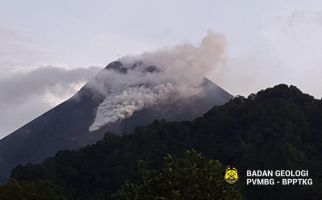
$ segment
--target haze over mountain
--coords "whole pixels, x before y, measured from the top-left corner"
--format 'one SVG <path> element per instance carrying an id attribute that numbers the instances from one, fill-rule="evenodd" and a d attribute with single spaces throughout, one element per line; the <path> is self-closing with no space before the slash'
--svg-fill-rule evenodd
<path id="1" fill-rule="evenodd" d="M 132 131 L 136 126 L 149 124 L 156 119 L 164 119 L 172 121 L 190 120 L 204 113 L 215 105 L 221 105 L 233 97 L 214 83 L 205 78 L 205 73 L 223 61 L 223 39 L 214 34 L 209 33 L 199 46 L 189 45 L 183 45 L 137 56 L 128 56 L 109 64 L 102 70 L 77 93 L 71 98 L 17 130 L 0 141 L 0 173 L 2 180 L 8 176 L 11 169 L 18 164 L 22 164 L 39 162 L 63 149 L 76 149 L 85 145 L 93 143 L 103 138 L 104 133 L 108 131 L 118 134 L 126 134 Z"/>

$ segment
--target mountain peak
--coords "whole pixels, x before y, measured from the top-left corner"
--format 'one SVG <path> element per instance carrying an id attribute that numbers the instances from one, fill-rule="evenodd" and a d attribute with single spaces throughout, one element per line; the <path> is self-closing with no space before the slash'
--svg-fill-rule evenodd
<path id="1" fill-rule="evenodd" d="M 127 73 L 127 68 L 124 67 L 122 62 L 118 61 L 113 61 L 115 62 L 112 62 L 105 67 L 105 69 L 110 70 L 114 70 L 120 73 L 124 73 L 123 74 Z"/>
<path id="2" fill-rule="evenodd" d="M 231 95 L 214 83 L 208 80 L 205 84 L 202 80 L 199 86 L 200 93 L 191 93 L 193 87 L 189 88 L 188 79 L 181 83 L 177 75 L 166 71 L 156 65 L 144 63 L 143 61 L 137 60 L 133 62 L 116 61 L 109 64 L 92 80 L 73 97 L 40 116 L 4 138 L 0 142 L 0 181 L 8 177 L 10 170 L 18 164 L 35 163 L 42 161 L 60 150 L 69 149 L 77 149 L 86 145 L 95 143 L 96 141 L 101 140 L 106 132 L 112 132 L 116 134 L 128 134 L 137 126 L 143 126 L 151 123 L 156 119 L 164 119 L 172 121 L 177 121 L 190 120 L 202 115 L 215 105 L 220 105 L 225 103 L 231 99 Z M 103 114 L 98 117 L 99 120 L 94 132 L 90 132 L 89 129 L 93 124 L 97 118 L 97 114 L 100 108 Z M 169 101 L 172 97 L 176 101 Z"/>

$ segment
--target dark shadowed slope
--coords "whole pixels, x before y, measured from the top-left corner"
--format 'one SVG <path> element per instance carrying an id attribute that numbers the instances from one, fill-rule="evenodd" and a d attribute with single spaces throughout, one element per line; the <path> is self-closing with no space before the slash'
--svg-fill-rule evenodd
<path id="1" fill-rule="evenodd" d="M 321 189 L 322 183 L 322 101 L 315 99 L 311 96 L 303 93 L 294 86 L 280 85 L 259 92 L 246 98 L 238 97 L 221 106 L 215 106 L 209 112 L 193 121 L 175 122 L 156 121 L 147 126 L 138 128 L 130 135 L 118 136 L 107 134 L 103 140 L 93 145 L 85 147 L 77 151 L 61 151 L 53 157 L 38 165 L 32 165 L 20 166 L 13 170 L 12 177 L 21 180 L 37 180 L 48 179 L 65 188 L 66 192 L 76 199 L 95 199 L 97 193 L 108 199 L 118 190 L 121 184 L 136 177 L 137 160 L 148 160 L 155 169 L 162 163 L 162 158 L 168 154 L 179 156 L 187 149 L 193 148 L 199 151 L 209 159 L 216 159 L 227 165 L 233 165 L 238 169 L 240 176 L 239 184 L 244 187 L 243 192 L 247 200 L 318 200 L 322 199 L 322 193 Z M 313 186 L 263 186 L 245 187 L 246 177 L 245 173 L 247 169 L 300 169 L 309 170 L 309 178 L 313 178 Z"/>
<path id="2" fill-rule="evenodd" d="M 110 131 L 116 133 L 129 133 L 136 126 L 149 124 L 155 119 L 177 120 L 178 121 L 192 119 L 204 113 L 213 106 L 223 104 L 233 97 L 214 83 L 206 79 L 203 84 L 205 92 L 200 96 L 196 96 L 181 102 L 172 105 L 166 104 L 162 104 L 136 112 L 131 118 L 103 127 L 93 133 L 89 133 L 89 126 L 93 123 L 98 105 L 103 101 L 103 97 L 97 94 L 85 86 L 73 97 L 59 105 L 17 130 L 0 141 L 0 182 L 4 182 L 9 175 L 10 170 L 18 164 L 24 164 L 28 162 L 36 163 L 42 161 L 46 158 L 54 155 L 57 151 L 65 149 L 76 149 L 85 145 L 93 143 L 101 139 L 106 131 Z M 106 69 L 113 67 L 113 62 Z M 122 71 L 123 67 L 116 68 Z"/>

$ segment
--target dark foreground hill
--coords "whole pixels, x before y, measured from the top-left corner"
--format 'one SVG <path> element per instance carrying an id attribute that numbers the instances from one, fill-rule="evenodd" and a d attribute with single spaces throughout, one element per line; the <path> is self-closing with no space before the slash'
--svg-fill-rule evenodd
<path id="1" fill-rule="evenodd" d="M 239 170 L 241 178 L 239 184 L 243 185 L 244 196 L 248 199 L 322 199 L 321 186 L 322 168 L 322 101 L 303 93 L 294 86 L 279 85 L 251 95 L 247 98 L 238 97 L 222 106 L 216 106 L 203 116 L 191 121 L 176 122 L 156 121 L 145 127 L 137 127 L 132 135 L 120 136 L 107 133 L 103 140 L 94 145 L 88 146 L 76 151 L 61 151 L 54 157 L 46 160 L 43 164 L 19 166 L 12 171 L 12 178 L 20 180 L 43 180 L 48 179 L 64 188 L 69 195 L 75 199 L 92 199 L 98 194 L 102 195 L 107 199 L 127 180 L 131 180 L 136 174 L 136 161 L 141 159 L 149 161 L 153 167 L 159 167 L 163 157 L 167 154 L 180 155 L 186 149 L 193 148 L 199 151 L 209 159 L 216 159 L 227 165 L 234 165 Z M 309 175 L 313 180 L 313 186 L 267 186 L 245 187 L 245 169 L 304 169 L 309 170 Z"/>
<path id="2" fill-rule="evenodd" d="M 204 92 L 201 95 L 195 96 L 176 102 L 158 104 L 136 112 L 130 118 L 107 125 L 92 133 L 88 130 L 95 118 L 98 107 L 103 102 L 105 97 L 86 85 L 76 94 L 71 98 L 30 122 L 6 137 L 0 140 L 0 184 L 4 182 L 9 176 L 11 170 L 18 164 L 34 163 L 38 163 L 55 154 L 60 150 L 69 149 L 77 149 L 86 145 L 95 143 L 97 141 L 102 139 L 107 131 L 111 131 L 117 134 L 125 134 L 131 132 L 137 125 L 146 125 L 152 123 L 154 119 L 181 120 L 191 120 L 201 115 L 206 112 L 214 105 L 220 105 L 225 103 L 231 99 L 231 95 L 214 83 L 205 78 L 201 86 Z M 94 82 L 99 76 L 105 78 L 103 74 L 112 71 L 122 70 L 122 78 L 126 79 L 126 72 L 123 72 L 125 68 L 121 62 L 113 62 L 95 76 Z"/>

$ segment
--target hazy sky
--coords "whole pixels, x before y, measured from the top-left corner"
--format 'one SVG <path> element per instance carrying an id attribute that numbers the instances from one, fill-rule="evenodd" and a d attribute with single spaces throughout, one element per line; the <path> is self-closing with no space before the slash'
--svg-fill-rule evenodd
<path id="1" fill-rule="evenodd" d="M 0 0 L 0 109 L 0 138 L 9 133 L 70 96 L 100 68 L 114 60 L 128 54 L 134 54 L 187 42 L 197 43 L 210 30 L 223 34 L 226 38 L 226 51 L 227 61 L 225 65 L 207 76 L 231 93 L 245 95 L 282 82 L 295 85 L 318 98 L 322 98 L 322 1 L 268 0 L 181 0 L 138 0 L 134 1 L 126 0 L 94 0 L 30 0 L 26 1 L 10 0 Z M 54 77 L 48 80 L 45 76 L 53 76 Z"/>

